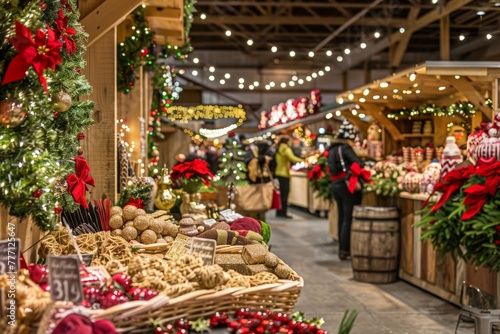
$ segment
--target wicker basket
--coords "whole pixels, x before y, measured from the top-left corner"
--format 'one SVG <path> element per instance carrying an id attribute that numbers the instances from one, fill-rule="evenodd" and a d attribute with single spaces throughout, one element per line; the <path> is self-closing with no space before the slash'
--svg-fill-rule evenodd
<path id="1" fill-rule="evenodd" d="M 248 288 L 242 287 L 237 287 L 221 290 L 197 290 L 175 298 L 160 295 L 148 301 L 136 301 L 118 305 L 102 311 L 96 311 L 95 318 L 105 318 L 111 320 L 115 325 L 118 331 L 130 333 L 144 333 L 151 332 L 151 318 L 163 324 L 167 323 L 180 318 L 193 319 L 210 316 L 217 312 L 226 312 L 231 313 L 243 307 L 247 307 L 253 310 L 266 310 L 288 312 L 293 311 L 303 285 L 303 279 L 294 272 L 290 280 L 278 280 L 278 282 Z M 217 253 L 223 254 L 234 253 L 241 253 L 243 246 L 217 246 Z M 165 250 L 168 246 L 163 246 Z"/>

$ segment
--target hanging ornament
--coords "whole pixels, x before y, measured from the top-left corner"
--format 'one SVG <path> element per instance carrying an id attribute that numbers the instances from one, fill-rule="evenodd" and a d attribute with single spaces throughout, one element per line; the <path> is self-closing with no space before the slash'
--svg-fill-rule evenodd
<path id="1" fill-rule="evenodd" d="M 42 10 L 45 11 L 47 7 L 47 4 L 45 2 L 41 1 L 39 4 Z"/>
<path id="2" fill-rule="evenodd" d="M 40 198 L 42 194 L 42 191 L 39 189 L 35 190 L 33 193 L 33 197 L 36 198 Z"/>
<path id="3" fill-rule="evenodd" d="M 54 210 L 54 212 L 58 215 L 62 213 L 62 207 L 60 206 L 56 206 Z"/>
<path id="4" fill-rule="evenodd" d="M 85 138 L 85 134 L 83 132 L 79 132 L 77 135 L 78 140 L 83 140 Z"/>
<path id="5" fill-rule="evenodd" d="M 22 104 L 18 101 L 14 99 L 6 99 L 0 103 L 0 124 L 8 128 L 13 128 L 18 126 L 25 120 L 26 116 L 26 112 L 23 108 Z"/>
<path id="6" fill-rule="evenodd" d="M 53 142 L 54 141 L 57 139 L 57 131 L 56 131 L 52 129 L 47 131 L 47 138 L 51 141 Z"/>
<path id="7" fill-rule="evenodd" d="M 56 110 L 60 112 L 64 112 L 68 110 L 71 106 L 72 104 L 72 100 L 70 95 L 62 91 L 59 92 L 53 95 L 52 99 Z"/>
<path id="8" fill-rule="evenodd" d="M 149 53 L 149 49 L 147 48 L 142 49 L 140 52 L 140 56 L 142 57 L 146 57 Z"/>
<path id="9" fill-rule="evenodd" d="M 154 149 L 152 152 L 152 156 L 157 157 L 158 157 L 160 153 L 158 149 Z"/>
<path id="10" fill-rule="evenodd" d="M 77 153 L 79 154 L 77 155 L 81 155 L 79 156 L 83 155 L 84 151 L 81 149 L 79 149 Z"/>

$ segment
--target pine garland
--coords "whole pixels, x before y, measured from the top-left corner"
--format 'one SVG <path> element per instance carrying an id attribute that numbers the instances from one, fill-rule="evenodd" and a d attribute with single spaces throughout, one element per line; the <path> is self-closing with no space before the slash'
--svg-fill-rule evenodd
<path id="1" fill-rule="evenodd" d="M 24 78 L 4 85 L 0 90 L 0 103 L 10 98 L 20 102 L 28 117 L 18 126 L 11 128 L 0 125 L 0 157 L 3 161 L 0 165 L 0 202 L 10 208 L 10 214 L 21 217 L 32 215 L 36 224 L 43 230 L 54 230 L 57 224 L 57 213 L 62 209 L 72 211 L 79 207 L 67 192 L 66 177 L 71 173 L 75 173 L 75 163 L 73 159 L 80 148 L 77 135 L 92 123 L 91 114 L 94 104 L 89 101 L 79 101 L 80 96 L 89 95 L 92 89 L 80 71 L 85 65 L 84 55 L 87 36 L 80 25 L 76 1 L 68 0 L 71 10 L 57 1 L 43 2 L 33 1 L 15 1 L 3 2 L 0 12 L 0 79 L 4 79 L 8 67 L 12 60 L 18 53 L 8 39 L 16 36 L 15 25 L 16 20 L 26 26 L 34 36 L 37 30 L 47 31 L 47 26 L 57 32 L 56 22 L 60 8 L 68 19 L 68 26 L 76 29 L 76 35 L 70 36 L 76 45 L 76 53 L 66 53 L 67 46 L 64 42 L 61 51 L 62 62 L 54 70 L 48 69 L 44 71 L 44 76 L 47 81 L 50 94 L 46 93 L 32 65 Z M 55 112 L 53 95 L 61 90 L 67 93 L 72 97 L 72 106 L 65 112 Z"/>

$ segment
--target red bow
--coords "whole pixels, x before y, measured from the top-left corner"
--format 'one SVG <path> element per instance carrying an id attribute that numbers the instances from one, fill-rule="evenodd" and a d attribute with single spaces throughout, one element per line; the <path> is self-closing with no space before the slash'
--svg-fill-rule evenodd
<path id="1" fill-rule="evenodd" d="M 56 69 L 56 65 L 61 63 L 62 59 L 60 53 L 63 44 L 57 39 L 53 30 L 48 25 L 46 33 L 38 28 L 34 39 L 29 28 L 25 26 L 18 21 L 15 21 L 16 35 L 14 38 L 9 38 L 9 41 L 14 47 L 18 53 L 10 62 L 3 80 L 2 85 L 25 78 L 28 70 L 32 66 L 37 74 L 42 85 L 48 94 L 47 82 L 42 72 L 47 68 Z"/>
<path id="2" fill-rule="evenodd" d="M 321 179 L 324 175 L 322 171 L 322 167 L 320 164 L 316 164 L 313 169 L 311 169 L 308 173 L 308 179 L 311 180 L 316 180 Z"/>
<path id="3" fill-rule="evenodd" d="M 136 207 L 140 209 L 144 209 L 144 205 L 142 200 L 140 199 L 136 199 L 133 197 L 131 197 L 128 202 L 127 202 L 125 206 L 129 205 L 132 206 Z"/>
<path id="4" fill-rule="evenodd" d="M 371 182 L 371 172 L 367 170 L 361 168 L 359 164 L 355 162 L 355 163 L 351 164 L 350 169 L 351 175 L 349 179 L 348 187 L 349 193 L 354 194 L 357 182 L 360 177 L 366 182 Z"/>
<path id="5" fill-rule="evenodd" d="M 68 192 L 73 196 L 74 200 L 85 208 L 89 208 L 85 198 L 85 192 L 88 190 L 87 185 L 90 185 L 95 187 L 94 180 L 89 174 L 90 168 L 87 162 L 84 158 L 75 156 L 76 166 L 75 168 L 76 174 L 69 174 L 67 178 L 68 188 Z"/>
<path id="6" fill-rule="evenodd" d="M 443 194 L 436 205 L 432 209 L 433 212 L 439 209 L 450 197 L 454 192 L 461 188 L 464 183 L 470 178 L 475 169 L 473 165 L 468 165 L 470 166 L 460 168 L 453 170 L 447 174 L 443 177 L 443 181 L 438 182 L 435 186 L 432 193 L 430 195 L 427 200 L 423 203 L 422 208 L 427 206 L 428 203 L 433 194 L 437 191 L 443 192 Z"/>

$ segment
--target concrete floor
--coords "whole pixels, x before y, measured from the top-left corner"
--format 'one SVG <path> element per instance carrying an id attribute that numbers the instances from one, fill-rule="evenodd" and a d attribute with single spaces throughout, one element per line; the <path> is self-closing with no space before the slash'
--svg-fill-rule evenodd
<path id="1" fill-rule="evenodd" d="M 269 211 L 266 217 L 271 227 L 272 236 L 270 242 L 271 250 L 296 271 L 304 280 L 304 286 L 295 309 L 305 313 L 306 318 L 323 317 L 325 321 L 323 328 L 333 334 L 337 333 L 338 325 L 343 313 L 346 309 L 358 311 L 358 316 L 351 334 L 380 334 L 384 333 L 403 334 L 421 334 L 454 333 L 459 311 L 457 307 L 441 299 L 403 281 L 399 281 L 389 284 L 375 285 L 353 281 L 350 261 L 339 261 L 338 256 L 338 245 L 329 237 L 327 220 L 319 218 L 300 210 L 291 208 L 289 212 L 295 219 L 277 219 L 273 211 Z M 458 334 L 474 333 L 473 324 L 462 322 Z"/>

